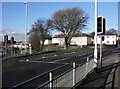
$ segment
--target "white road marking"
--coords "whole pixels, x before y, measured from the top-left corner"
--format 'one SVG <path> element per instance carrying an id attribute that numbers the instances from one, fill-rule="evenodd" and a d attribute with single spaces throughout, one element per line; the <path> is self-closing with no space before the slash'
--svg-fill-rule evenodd
<path id="1" fill-rule="evenodd" d="M 39 61 L 31 61 L 33 60 L 28 61 L 22 60 L 18 60 L 21 62 L 27 62 L 31 63 L 29 62 L 40 63 L 45 63 L 58 64 L 69 64 L 67 63 L 59 63 L 51 62 Z"/>
<path id="2" fill-rule="evenodd" d="M 29 61 L 29 59 L 26 59 L 26 61 Z"/>
<path id="3" fill-rule="evenodd" d="M 69 59 L 70 59 L 70 57 L 66 57 L 68 58 L 65 58 L 53 61 L 48 62 L 46 61 L 38 61 L 26 59 L 27 60 L 21 60 L 19 61 L 30 62 L 35 62 L 48 63 L 54 63 L 62 61 Z M 43 58 L 44 58 L 44 57 L 43 56 Z"/>
<path id="4" fill-rule="evenodd" d="M 41 57 L 44 58 L 46 57 Z"/>
<path id="5" fill-rule="evenodd" d="M 55 55 L 53 56 L 57 56 L 59 55 Z"/>
<path id="6" fill-rule="evenodd" d="M 70 54 L 68 53 L 63 53 L 66 54 Z"/>
<path id="7" fill-rule="evenodd" d="M 61 56 L 56 54 L 55 54 L 52 56 L 49 55 L 48 57 L 47 55 L 49 54 L 45 54 L 47 57 L 42 56 L 44 57 L 41 58 L 48 58 L 52 57 Z M 65 55 L 69 54 L 73 54 L 77 52 L 70 52 L 68 53 L 64 53 Z M 51 54 L 53 54 L 52 52 Z M 62 55 L 63 55 L 63 54 L 62 53 Z"/>
<path id="8" fill-rule="evenodd" d="M 55 62 L 63 61 L 71 58 L 69 57 L 67 58 L 65 58 L 54 61 Z"/>

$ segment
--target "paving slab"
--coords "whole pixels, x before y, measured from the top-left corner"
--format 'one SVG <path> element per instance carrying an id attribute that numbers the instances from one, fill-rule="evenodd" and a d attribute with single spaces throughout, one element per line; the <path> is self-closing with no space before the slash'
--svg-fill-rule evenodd
<path id="1" fill-rule="evenodd" d="M 102 67 L 101 69 L 97 69 L 97 72 L 95 72 L 95 71 L 88 76 L 87 75 L 86 79 L 79 83 L 75 86 L 75 89 L 111 89 L 113 83 L 114 85 L 114 89 L 120 89 L 120 65 L 119 67 L 117 63 L 118 63 L 120 62 L 120 58 L 119 55 L 120 53 L 113 53 L 112 55 L 107 56 L 103 58 L 103 62 Z M 110 84 L 107 84 L 108 83 Z"/>

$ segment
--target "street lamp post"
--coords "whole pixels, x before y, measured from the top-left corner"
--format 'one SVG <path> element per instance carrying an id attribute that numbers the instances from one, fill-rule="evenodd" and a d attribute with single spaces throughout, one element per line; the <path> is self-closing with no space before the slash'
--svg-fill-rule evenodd
<path id="1" fill-rule="evenodd" d="M 13 46 L 12 37 L 11 40 L 11 57 L 13 54 L 13 49 L 12 46 L 13 48 L 12 44 Z"/>
<path id="2" fill-rule="evenodd" d="M 95 43 L 94 56 L 94 60 L 95 64 L 94 67 L 97 67 L 97 15 L 98 11 L 97 13 L 98 9 L 98 5 L 97 0 L 95 0 L 95 40 L 94 38 Z"/>
<path id="3" fill-rule="evenodd" d="M 13 46 L 13 42 L 12 37 L 13 37 L 15 32 L 12 32 L 11 41 L 11 55 L 13 55 L 14 51 Z"/>
<path id="4" fill-rule="evenodd" d="M 25 23 L 25 45 L 24 43 L 25 47 L 24 45 L 25 52 L 26 54 L 27 50 L 27 30 L 28 18 L 28 3 L 26 2 L 23 3 L 26 5 L 26 10 Z"/>

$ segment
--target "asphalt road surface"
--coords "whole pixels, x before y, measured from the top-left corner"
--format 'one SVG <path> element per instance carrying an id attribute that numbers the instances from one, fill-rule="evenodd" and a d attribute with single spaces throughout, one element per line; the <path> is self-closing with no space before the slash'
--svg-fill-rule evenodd
<path id="1" fill-rule="evenodd" d="M 63 65 L 66 64 L 70 63 L 75 60 L 79 60 L 79 63 L 85 62 L 86 61 L 86 57 L 92 54 L 93 56 L 93 50 L 80 50 L 82 51 L 77 51 L 61 52 L 55 52 L 43 54 L 31 56 L 24 57 L 11 59 L 4 61 L 2 65 L 2 86 L 8 88 L 20 83 L 28 79 L 41 74 L 55 68 Z M 109 49 L 109 51 L 104 51 L 104 55 L 102 56 L 109 55 L 113 52 L 116 52 L 116 49 Z M 67 69 L 72 67 L 72 65 L 69 66 L 55 73 L 55 77 L 56 76 Z M 48 75 L 45 75 L 43 78 L 38 80 L 39 83 L 42 79 L 42 82 L 45 82 L 45 80 L 48 80 Z M 34 85 L 32 82 L 32 86 Z"/>

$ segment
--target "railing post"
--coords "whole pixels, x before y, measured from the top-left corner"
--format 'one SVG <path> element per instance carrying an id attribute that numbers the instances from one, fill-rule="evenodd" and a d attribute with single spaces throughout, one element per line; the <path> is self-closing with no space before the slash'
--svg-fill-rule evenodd
<path id="1" fill-rule="evenodd" d="M 73 64 L 73 86 L 75 86 L 75 80 L 76 82 L 75 77 L 76 79 L 75 70 L 76 65 L 75 67 L 76 63 L 74 61 Z"/>
<path id="2" fill-rule="evenodd" d="M 49 72 L 49 77 L 50 85 L 50 89 L 52 89 L 53 85 L 52 87 L 52 72 Z"/>
<path id="3" fill-rule="evenodd" d="M 89 62 L 88 64 L 89 60 L 89 57 L 87 57 L 86 69 L 86 76 L 88 73 L 88 66 Z"/>
<path id="4" fill-rule="evenodd" d="M 87 64 L 89 60 L 89 57 L 87 57 Z"/>

